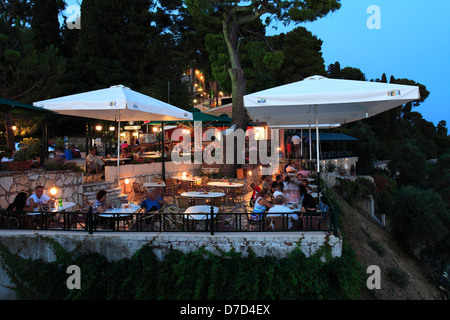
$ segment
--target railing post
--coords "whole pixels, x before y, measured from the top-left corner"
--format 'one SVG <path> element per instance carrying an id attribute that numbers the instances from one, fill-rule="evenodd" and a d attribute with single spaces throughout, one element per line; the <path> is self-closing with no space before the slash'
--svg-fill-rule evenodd
<path id="1" fill-rule="evenodd" d="M 211 216 L 210 223 L 211 231 L 211 235 L 214 235 L 214 226 L 213 222 L 214 216 L 214 206 L 211 205 L 210 210 Z"/>
<path id="2" fill-rule="evenodd" d="M 88 226 L 89 234 L 93 234 L 93 219 L 92 206 L 90 206 L 88 212 Z"/>

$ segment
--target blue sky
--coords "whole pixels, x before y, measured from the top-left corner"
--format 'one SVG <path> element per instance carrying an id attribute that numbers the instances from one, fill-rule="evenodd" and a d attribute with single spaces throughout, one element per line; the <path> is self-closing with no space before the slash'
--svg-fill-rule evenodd
<path id="1" fill-rule="evenodd" d="M 348 67 L 359 68 L 366 76 L 367 80 L 380 78 L 385 72 L 388 80 L 392 74 L 396 78 L 407 78 L 425 85 L 430 94 L 426 101 L 412 110 L 420 112 L 425 119 L 432 122 L 436 125 L 441 120 L 445 120 L 450 127 L 450 101 L 447 96 L 450 88 L 448 79 L 450 68 L 450 1 L 432 0 L 341 0 L 341 9 L 317 21 L 310 23 L 301 24 L 323 41 L 322 51 L 326 66 L 339 60 L 341 68 Z M 374 13 L 367 13 L 367 8 L 372 5 L 377 5 L 380 10 L 380 29 L 369 29 L 366 22 Z M 280 22 L 277 30 L 268 30 L 270 35 L 288 31 L 296 26 L 291 25 L 285 29 Z"/>
<path id="2" fill-rule="evenodd" d="M 445 120 L 450 128 L 450 102 L 447 96 L 450 86 L 447 79 L 450 69 L 450 0 L 341 0 L 341 9 L 317 21 L 310 23 L 301 24 L 323 41 L 322 51 L 326 66 L 339 60 L 341 68 L 348 67 L 359 68 L 366 76 L 367 80 L 380 78 L 384 72 L 389 80 L 391 74 L 396 78 L 407 78 L 425 85 L 430 94 L 426 101 L 413 110 L 420 112 L 425 119 L 432 122 L 436 125 L 441 120 Z M 376 5 L 380 10 L 380 29 L 369 29 L 366 22 L 374 13 L 367 13 L 367 8 L 372 5 Z M 277 34 L 291 30 L 296 26 L 291 25 L 286 28 L 279 22 L 278 30 L 268 29 L 268 35 Z M 68 5 L 78 5 L 77 0 L 66 0 Z"/>

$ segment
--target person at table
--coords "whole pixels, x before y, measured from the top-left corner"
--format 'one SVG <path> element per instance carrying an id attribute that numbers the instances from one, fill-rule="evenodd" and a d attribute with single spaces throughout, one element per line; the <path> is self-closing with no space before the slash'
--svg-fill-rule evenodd
<path id="1" fill-rule="evenodd" d="M 292 161 L 290 161 L 285 167 L 285 171 L 289 173 L 294 173 L 298 171 L 298 169 L 297 169 Z"/>
<path id="2" fill-rule="evenodd" d="M 6 210 L 17 211 L 29 211 L 31 210 L 29 205 L 27 205 L 27 201 L 28 197 L 27 193 L 23 192 L 19 192 L 12 203 L 6 208 Z"/>
<path id="3" fill-rule="evenodd" d="M 309 184 L 309 181 L 305 178 L 301 180 L 303 182 L 301 182 L 304 187 L 305 185 L 305 188 L 308 188 Z"/>
<path id="4" fill-rule="evenodd" d="M 124 160 L 124 163 L 129 163 L 133 159 L 133 155 L 130 151 L 128 147 L 125 147 L 120 150 L 122 151 L 120 157 L 120 158 L 124 159 L 128 159 L 129 160 Z"/>
<path id="5" fill-rule="evenodd" d="M 269 189 L 270 192 L 271 184 L 271 177 L 269 175 L 265 175 L 264 177 L 264 175 L 260 178 L 262 179 L 261 188 L 265 188 Z"/>
<path id="6" fill-rule="evenodd" d="M 123 141 L 125 142 L 121 145 L 121 149 L 124 148 L 128 148 L 129 147 L 129 143 L 128 145 L 127 141 Z"/>
<path id="7" fill-rule="evenodd" d="M 284 188 L 283 177 L 280 175 L 276 175 L 276 180 L 272 183 L 271 188 L 272 195 L 277 190 L 282 192 Z"/>
<path id="8" fill-rule="evenodd" d="M 66 162 L 67 159 L 65 153 L 64 153 L 62 148 L 58 147 L 55 151 L 56 157 L 55 156 L 57 163 L 62 163 Z"/>
<path id="9" fill-rule="evenodd" d="M 294 211 L 288 207 L 284 205 L 285 201 L 285 199 L 283 195 L 277 195 L 274 199 L 274 205 L 266 212 L 272 216 L 278 216 L 276 215 L 277 213 L 279 217 L 285 217 L 285 219 L 288 219 L 288 229 L 291 229 L 292 225 L 292 223 L 291 219 L 298 220 L 298 215 L 294 213 Z M 285 213 L 290 213 L 288 214 L 282 215 Z"/>
<path id="10" fill-rule="evenodd" d="M 111 202 L 109 201 L 107 201 L 107 193 L 105 190 L 101 190 L 97 192 L 96 199 L 93 204 L 92 208 L 92 212 L 95 213 L 101 213 L 105 211 L 111 207 Z"/>
<path id="11" fill-rule="evenodd" d="M 86 163 L 89 165 L 94 164 L 99 166 L 97 167 L 104 169 L 105 162 L 104 164 L 104 162 L 97 154 L 96 148 L 91 148 L 89 153 L 86 157 Z"/>
<path id="12" fill-rule="evenodd" d="M 12 216 L 20 220 L 20 217 L 16 214 L 19 212 L 28 211 L 32 211 L 32 210 L 28 204 L 27 206 L 27 201 L 28 197 L 27 193 L 23 192 L 19 192 L 12 203 L 5 209 L 8 211 L 14 211 L 18 212 L 16 213 L 7 212 L 6 215 Z M 28 228 L 32 228 L 33 226 L 33 218 L 27 215 L 24 216 L 25 227 Z"/>
<path id="13" fill-rule="evenodd" d="M 47 204 L 53 205 L 56 201 L 52 199 L 51 198 L 44 194 L 44 187 L 42 186 L 37 186 L 36 189 L 35 193 L 30 196 L 27 200 L 26 204 L 29 206 L 30 210 L 34 210 L 34 209 L 39 207 L 42 204 L 49 203 Z"/>
<path id="14" fill-rule="evenodd" d="M 253 220 L 259 220 L 261 219 L 261 215 L 265 213 L 265 211 L 273 207 L 273 206 L 274 205 L 265 198 L 269 196 L 269 191 L 267 188 L 263 188 L 262 190 L 258 192 L 258 197 L 255 202 L 254 204 L 253 211 L 250 217 Z"/>
<path id="15" fill-rule="evenodd" d="M 313 197 L 307 191 L 307 190 L 304 185 L 300 185 L 299 188 L 300 188 L 301 200 L 302 203 L 301 212 L 315 212 L 316 210 L 316 203 Z"/>
<path id="16" fill-rule="evenodd" d="M 141 199 L 138 203 L 139 206 L 143 208 L 148 212 L 155 211 L 161 209 L 166 203 L 166 202 L 160 195 L 159 197 L 159 193 L 158 189 L 154 188 L 150 188 L 148 191 Z"/>

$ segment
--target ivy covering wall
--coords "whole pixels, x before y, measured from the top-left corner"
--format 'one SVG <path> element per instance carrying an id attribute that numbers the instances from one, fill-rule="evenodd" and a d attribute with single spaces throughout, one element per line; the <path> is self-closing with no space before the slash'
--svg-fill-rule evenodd
<path id="1" fill-rule="evenodd" d="M 362 285 L 362 269 L 357 261 L 353 250 L 345 245 L 341 257 L 331 258 L 330 249 L 325 247 L 312 256 L 308 258 L 297 248 L 285 258 L 279 259 L 272 257 L 258 257 L 252 252 L 245 257 L 234 251 L 215 255 L 201 248 L 192 253 L 185 254 L 176 250 L 170 252 L 160 262 L 153 252 L 151 245 L 144 246 L 129 259 L 110 262 L 102 255 L 95 253 L 86 253 L 68 252 L 58 242 L 48 238 L 57 260 L 47 263 L 42 261 L 23 258 L 8 251 L 6 247 L 0 244 L 0 254 L 3 267 L 7 272 L 14 286 L 18 299 L 57 299 L 82 300 L 102 299 L 195 300 L 270 300 L 274 299 L 287 300 L 314 299 L 357 299 Z M 66 282 L 70 275 L 66 271 L 69 265 L 76 265 L 80 267 L 81 275 L 81 289 L 68 290 Z"/>

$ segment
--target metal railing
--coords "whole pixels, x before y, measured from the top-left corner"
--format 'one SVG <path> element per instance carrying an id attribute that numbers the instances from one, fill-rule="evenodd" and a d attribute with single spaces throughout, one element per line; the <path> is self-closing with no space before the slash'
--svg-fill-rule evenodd
<path id="1" fill-rule="evenodd" d="M 170 212 L 122 214 L 118 213 L 106 218 L 92 212 L 92 207 L 86 212 L 42 212 L 38 213 L 24 211 L 20 212 L 4 210 L 0 211 L 0 229 L 80 231 L 91 233 L 97 232 L 208 232 L 212 235 L 216 232 L 274 232 L 325 231 L 332 232 L 336 231 L 334 211 L 318 213 L 305 213 L 301 214 L 281 213 L 275 218 L 263 214 L 256 220 L 250 219 L 251 212 L 230 212 L 214 214 L 208 213 L 174 213 Z M 203 220 L 195 219 L 200 216 L 205 216 Z M 296 215 L 299 219 L 293 219 Z"/>

